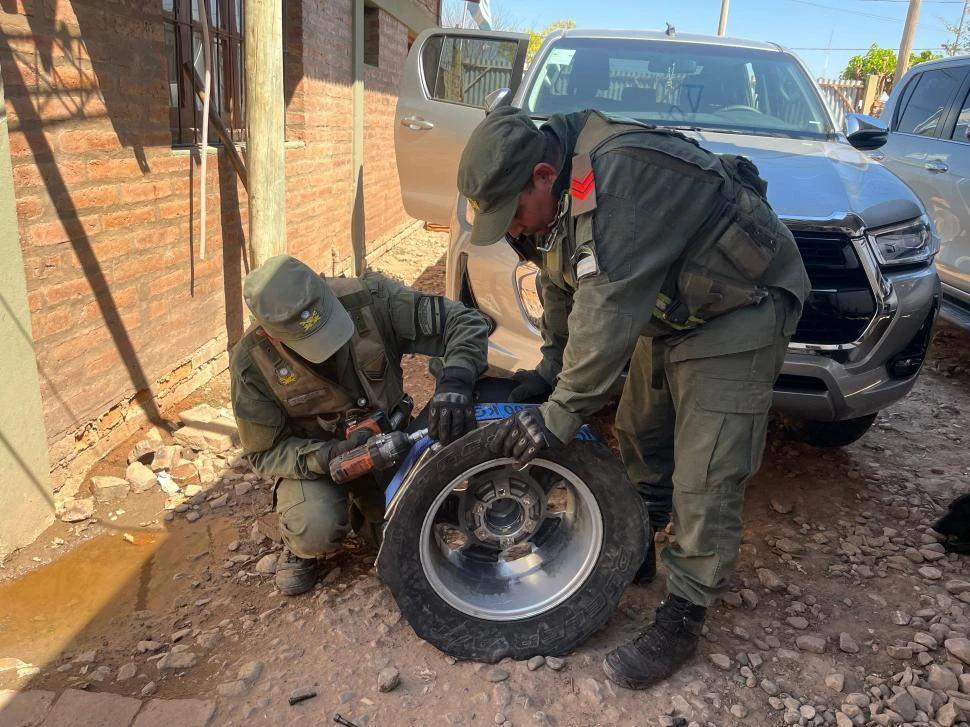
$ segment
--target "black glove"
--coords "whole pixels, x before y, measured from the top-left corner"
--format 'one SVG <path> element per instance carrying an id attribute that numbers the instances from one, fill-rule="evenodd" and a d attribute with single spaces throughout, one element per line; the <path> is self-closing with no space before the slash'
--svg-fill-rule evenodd
<path id="1" fill-rule="evenodd" d="M 329 473 L 329 464 L 332 459 L 346 453 L 355 448 L 364 445 L 374 433 L 369 430 L 363 429 L 352 432 L 346 440 L 332 440 L 325 443 L 314 454 L 321 471 L 325 473 Z"/>
<path id="2" fill-rule="evenodd" d="M 512 379 L 519 384 L 508 395 L 509 402 L 522 402 L 539 400 L 545 401 L 552 392 L 553 388 L 537 371 L 519 369 L 512 375 Z"/>
<path id="3" fill-rule="evenodd" d="M 537 408 L 528 408 L 519 411 L 502 420 L 496 427 L 495 435 L 489 439 L 488 448 L 493 453 L 512 458 L 523 464 L 530 462 L 542 451 L 550 447 L 562 446 L 562 442 L 548 430 L 542 417 Z"/>
<path id="4" fill-rule="evenodd" d="M 434 394 L 429 403 L 429 418 L 428 422 L 429 436 L 445 444 L 449 444 L 477 426 L 473 397 L 474 377 L 472 373 L 462 367 L 444 367 Z"/>

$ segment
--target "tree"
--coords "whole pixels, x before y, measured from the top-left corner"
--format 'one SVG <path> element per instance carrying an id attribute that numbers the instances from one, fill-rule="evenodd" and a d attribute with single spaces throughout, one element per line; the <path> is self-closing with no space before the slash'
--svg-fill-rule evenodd
<path id="1" fill-rule="evenodd" d="M 466 9 L 466 4 L 464 0 L 443 0 L 441 11 L 441 27 L 446 28 L 472 27 L 473 23 Z M 496 7 L 494 1 L 491 7 L 491 29 L 498 31 L 514 31 L 521 27 L 516 19 L 508 15 L 502 7 Z"/>
<path id="2" fill-rule="evenodd" d="M 858 55 L 851 58 L 840 77 L 845 80 L 864 80 L 870 76 L 878 76 L 881 80 L 881 88 L 886 91 L 890 90 L 895 72 L 897 61 L 896 53 L 892 49 L 881 48 L 876 44 L 872 44 L 865 55 Z M 917 53 L 910 54 L 910 66 L 930 60 L 943 57 L 928 50 Z"/>
<path id="3" fill-rule="evenodd" d="M 558 29 L 569 29 L 577 27 L 575 21 L 571 20 L 557 20 L 540 32 L 531 29 L 528 31 L 530 36 L 526 59 L 528 63 L 531 63 L 543 40 L 548 34 Z"/>

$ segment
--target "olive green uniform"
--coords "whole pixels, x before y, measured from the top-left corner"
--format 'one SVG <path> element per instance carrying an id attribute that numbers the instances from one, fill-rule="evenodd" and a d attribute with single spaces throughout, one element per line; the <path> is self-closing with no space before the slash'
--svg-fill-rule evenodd
<path id="1" fill-rule="evenodd" d="M 487 365 L 487 325 L 480 313 L 443 297 L 421 294 L 375 272 L 358 279 L 327 279 L 328 284 L 354 319 L 354 338 L 322 364 L 311 364 L 265 336 L 261 327 L 253 326 L 233 349 L 230 365 L 233 408 L 242 444 L 256 472 L 279 478 L 274 497 L 285 543 L 299 557 L 312 558 L 335 550 L 350 531 L 348 488 L 335 485 L 314 455 L 327 441 L 339 436 L 347 420 L 381 410 L 389 415 L 403 395 L 402 355 L 419 354 L 441 357 L 443 367 L 461 367 L 478 377 Z M 383 493 L 375 479 L 367 477 L 350 485 L 350 500 L 368 521 L 379 521 L 383 511 Z"/>
<path id="2" fill-rule="evenodd" d="M 542 359 L 537 371 L 556 387 L 540 411 L 549 430 L 561 441 L 569 442 L 584 419 L 607 404 L 612 385 L 631 362 L 616 421 L 624 464 L 645 500 L 654 528 L 665 526 L 672 508 L 677 542 L 663 552 L 670 592 L 701 606 L 710 606 L 725 588 L 740 544 L 743 487 L 760 465 L 773 386 L 810 286 L 794 240 L 760 195 L 763 190 L 750 162 L 711 154 L 680 135 L 613 123 L 594 111 L 552 117 L 544 128 L 557 135 L 568 160 L 561 179 L 571 180 L 572 192 L 563 190 L 556 225 L 542 252 L 540 281 L 544 307 Z"/>

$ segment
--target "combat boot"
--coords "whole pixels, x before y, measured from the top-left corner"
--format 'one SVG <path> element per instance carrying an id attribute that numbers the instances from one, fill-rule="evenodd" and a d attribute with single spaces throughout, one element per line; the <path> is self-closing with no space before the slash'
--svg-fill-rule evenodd
<path id="1" fill-rule="evenodd" d="M 677 671 L 695 652 L 706 614 L 706 608 L 697 606 L 679 596 L 669 595 L 657 608 L 655 622 L 643 633 L 630 642 L 615 649 L 608 654 L 603 663 L 604 672 L 612 682 L 629 689 L 645 689 L 667 678 Z"/>
<path id="2" fill-rule="evenodd" d="M 633 580 L 633 584 L 638 585 L 647 585 L 651 583 L 655 580 L 657 572 L 656 555 L 656 544 L 651 536 L 645 557 L 634 576 Z"/>
<path id="3" fill-rule="evenodd" d="M 280 593 L 287 596 L 299 595 L 312 589 L 316 583 L 319 574 L 318 565 L 316 559 L 308 559 L 299 557 L 292 553 L 288 547 L 284 548 L 278 559 L 275 577 L 275 584 Z"/>

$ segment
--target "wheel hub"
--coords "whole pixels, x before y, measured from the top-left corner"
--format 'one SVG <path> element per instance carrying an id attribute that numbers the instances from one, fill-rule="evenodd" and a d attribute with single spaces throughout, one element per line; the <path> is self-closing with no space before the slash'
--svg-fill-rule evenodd
<path id="1" fill-rule="evenodd" d="M 477 483 L 465 493 L 462 523 L 465 530 L 473 535 L 482 545 L 502 549 L 510 548 L 529 539 L 541 525 L 545 506 L 543 489 L 534 482 L 509 477 Z"/>

